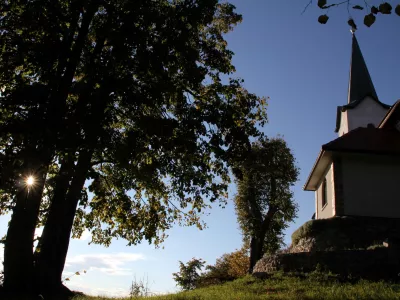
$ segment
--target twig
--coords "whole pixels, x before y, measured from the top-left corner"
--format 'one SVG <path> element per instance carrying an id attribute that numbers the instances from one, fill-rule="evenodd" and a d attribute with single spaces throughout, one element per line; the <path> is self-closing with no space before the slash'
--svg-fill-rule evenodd
<path id="1" fill-rule="evenodd" d="M 308 8 L 312 3 L 312 0 L 309 1 L 309 2 L 305 7 L 301 14 L 302 16 Z"/>

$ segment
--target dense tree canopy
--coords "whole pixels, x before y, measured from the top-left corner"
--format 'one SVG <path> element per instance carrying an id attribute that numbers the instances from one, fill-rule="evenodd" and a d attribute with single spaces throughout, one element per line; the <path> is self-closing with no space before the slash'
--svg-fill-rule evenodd
<path id="1" fill-rule="evenodd" d="M 146 239 L 157 244 L 163 240 L 165 231 L 175 222 L 201 227 L 200 215 L 214 200 L 225 201 L 228 181 L 228 167 L 232 161 L 238 161 L 249 149 L 249 137 L 261 135 L 258 127 L 266 123 L 265 100 L 244 90 L 241 79 L 232 78 L 222 81 L 222 75 L 231 75 L 235 70 L 231 62 L 233 52 L 228 49 L 223 36 L 242 20 L 231 4 L 216 1 L 166 0 L 149 1 L 109 0 L 41 0 L 25 1 L 3 1 L 0 20 L 0 98 L 0 167 L 0 213 L 13 212 L 5 243 L 5 285 L 9 290 L 57 288 L 60 284 L 71 232 L 78 238 L 86 227 L 92 232 L 92 242 L 109 245 L 113 237 L 126 239 L 130 245 Z M 32 249 L 35 226 L 45 225 L 34 256 Z M 26 186 L 26 176 L 34 176 L 34 185 Z M 93 198 L 89 198 L 88 191 L 93 193 Z"/>
<path id="2" fill-rule="evenodd" d="M 265 252 L 273 252 L 279 249 L 282 243 L 282 237 L 283 231 L 296 216 L 297 210 L 297 206 L 294 201 L 291 188 L 298 179 L 298 169 L 295 165 L 295 160 L 291 151 L 287 146 L 285 141 L 280 138 L 276 138 L 270 139 L 264 138 L 253 143 L 247 158 L 240 162 L 235 170 L 238 190 L 235 199 L 235 207 L 239 224 L 243 234 L 245 243 L 250 244 L 250 273 L 256 262 L 262 257 Z"/>

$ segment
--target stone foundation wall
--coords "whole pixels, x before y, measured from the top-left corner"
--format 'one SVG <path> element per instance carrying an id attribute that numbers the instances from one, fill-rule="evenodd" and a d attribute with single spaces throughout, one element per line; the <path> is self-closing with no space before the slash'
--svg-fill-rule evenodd
<path id="1" fill-rule="evenodd" d="M 398 279 L 398 275 L 400 271 L 399 257 L 398 253 L 393 253 L 393 249 L 387 248 L 379 248 L 372 250 L 349 250 L 310 252 L 279 254 L 271 256 L 266 256 L 258 261 L 252 274 L 262 276 L 277 271 L 292 272 L 296 271 L 301 272 L 311 272 L 315 270 L 318 264 L 324 269 L 333 273 L 345 276 L 359 277 L 369 279 Z"/>
<path id="2" fill-rule="evenodd" d="M 396 239 L 400 240 L 400 219 L 379 218 L 357 217 L 335 217 L 328 219 L 312 220 L 305 223 L 296 230 L 292 235 L 292 242 L 290 252 L 303 252 L 326 251 L 331 251 L 365 249 L 373 245 L 381 244 L 387 239 Z"/>

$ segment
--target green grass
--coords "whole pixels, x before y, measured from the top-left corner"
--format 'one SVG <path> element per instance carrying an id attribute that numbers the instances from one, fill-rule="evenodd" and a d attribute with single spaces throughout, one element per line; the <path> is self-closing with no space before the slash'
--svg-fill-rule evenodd
<path id="1" fill-rule="evenodd" d="M 268 299 L 334 299 L 400 299 L 400 285 L 381 282 L 372 282 L 362 280 L 354 284 L 348 283 L 341 283 L 337 281 L 332 277 L 314 273 L 309 276 L 302 278 L 281 273 L 278 273 L 268 279 L 264 280 L 254 278 L 250 276 L 231 282 L 220 285 L 174 294 L 144 298 L 132 298 L 133 299 L 170 300 L 174 300 L 233 299 L 249 300 Z M 76 300 L 104 300 L 115 299 L 126 300 L 131 298 L 79 297 L 73 299 Z"/>

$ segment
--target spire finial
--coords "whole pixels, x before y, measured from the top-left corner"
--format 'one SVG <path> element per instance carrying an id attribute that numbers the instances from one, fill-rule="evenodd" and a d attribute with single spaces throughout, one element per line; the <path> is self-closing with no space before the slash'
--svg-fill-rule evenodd
<path id="1" fill-rule="evenodd" d="M 353 35 L 354 35 L 355 31 L 357 30 L 357 26 L 353 19 L 351 17 L 348 21 L 348 24 L 351 28 L 351 30 L 350 30 Z"/>

